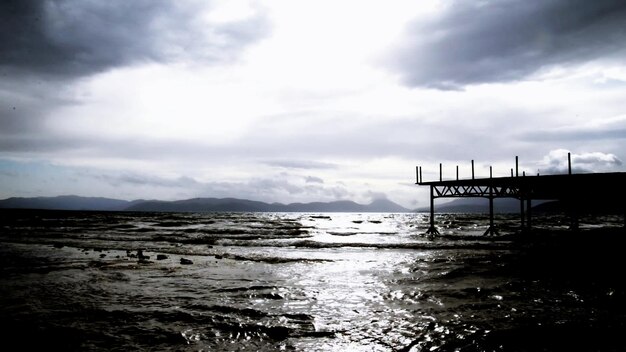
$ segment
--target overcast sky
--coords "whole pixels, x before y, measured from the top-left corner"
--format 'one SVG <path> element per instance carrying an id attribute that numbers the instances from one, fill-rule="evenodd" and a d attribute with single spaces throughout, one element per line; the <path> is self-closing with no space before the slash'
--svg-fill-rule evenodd
<path id="1" fill-rule="evenodd" d="M 453 178 L 458 164 L 462 176 L 470 176 L 470 160 L 476 160 L 476 176 L 487 176 L 491 164 L 497 177 L 509 175 L 517 154 L 526 173 L 560 173 L 567 169 L 567 151 L 572 153 L 575 172 L 625 171 L 626 115 L 626 3 L 622 0 L 377 1 L 357 0 L 330 1 L 160 0 L 8 0 L 0 3 L 0 198 L 73 194 L 128 199 L 176 199 L 229 196 L 284 203 L 350 199 L 364 204 L 383 196 L 410 208 L 428 205 L 427 190 L 415 186 L 415 165 L 422 165 L 425 179 L 438 179 L 438 163 L 444 163 L 444 177 Z"/>

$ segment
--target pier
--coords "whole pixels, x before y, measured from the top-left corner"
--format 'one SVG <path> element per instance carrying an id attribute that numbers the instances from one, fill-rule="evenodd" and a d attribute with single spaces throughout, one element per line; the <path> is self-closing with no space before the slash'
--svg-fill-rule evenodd
<path id="1" fill-rule="evenodd" d="M 604 173 L 593 173 L 573 174 L 571 166 L 571 156 L 568 152 L 568 174 L 530 176 L 523 172 L 520 176 L 518 157 L 516 157 L 515 170 L 511 169 L 511 177 L 493 177 L 491 166 L 489 178 L 475 178 L 474 171 L 474 160 L 471 161 L 471 179 L 459 179 L 458 165 L 456 169 L 456 179 L 448 180 L 443 180 L 442 164 L 439 164 L 439 181 L 422 181 L 422 167 L 416 166 L 416 185 L 430 187 L 430 225 L 426 233 L 432 235 L 440 234 L 435 225 L 435 198 L 451 198 L 480 197 L 489 199 L 489 226 L 483 235 L 490 235 L 497 234 L 497 228 L 494 222 L 494 198 L 514 198 L 520 200 L 520 218 L 522 231 L 530 230 L 532 226 L 532 202 L 536 200 L 550 200 L 559 201 L 566 206 L 566 210 L 571 220 L 570 229 L 578 229 L 578 222 L 580 210 L 586 206 L 599 206 L 607 204 L 616 205 L 624 216 L 624 225 L 626 229 L 626 212 L 625 208 L 626 184 L 626 172 Z"/>

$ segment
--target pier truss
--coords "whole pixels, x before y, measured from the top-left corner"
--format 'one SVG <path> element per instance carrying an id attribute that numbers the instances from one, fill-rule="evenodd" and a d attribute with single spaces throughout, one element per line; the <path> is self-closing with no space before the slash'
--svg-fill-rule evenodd
<path id="1" fill-rule="evenodd" d="M 496 186 L 474 185 L 443 185 L 441 186 L 435 186 L 435 198 L 452 197 L 483 197 L 487 198 L 491 197 L 500 198 L 521 198 L 521 190 L 519 187 L 511 186 Z"/>
<path id="2" fill-rule="evenodd" d="M 497 198 L 514 198 L 520 200 L 521 230 L 530 230 L 532 223 L 531 209 L 533 200 L 557 200 L 563 202 L 566 206 L 571 219 L 570 228 L 578 229 L 578 209 L 583 206 L 592 206 L 610 204 L 616 205 L 624 215 L 624 224 L 626 228 L 626 210 L 624 205 L 626 197 L 626 172 L 608 173 L 571 174 L 571 158 L 568 154 L 569 174 L 534 176 L 519 175 L 516 156 L 515 176 L 511 168 L 511 177 L 493 177 L 490 167 L 490 178 L 475 178 L 472 160 L 472 178 L 462 180 L 458 179 L 458 166 L 456 180 L 443 180 L 441 163 L 439 181 L 423 182 L 421 166 L 416 168 L 417 185 L 430 187 L 430 225 L 426 233 L 433 235 L 439 234 L 434 221 L 434 200 L 438 198 L 451 198 L 480 197 L 489 199 L 489 212 L 490 224 L 484 235 L 497 234 L 497 228 L 494 222 L 493 200 Z"/>

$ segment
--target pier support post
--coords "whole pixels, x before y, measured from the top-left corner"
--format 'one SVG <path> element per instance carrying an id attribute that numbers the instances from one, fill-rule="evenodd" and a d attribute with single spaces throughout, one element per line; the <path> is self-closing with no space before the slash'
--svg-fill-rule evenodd
<path id="1" fill-rule="evenodd" d="M 568 152 L 568 174 L 570 175 L 572 174 L 571 161 L 571 153 Z"/>
<path id="2" fill-rule="evenodd" d="M 430 225 L 427 231 L 426 232 L 427 235 L 439 235 L 439 233 L 435 226 L 434 211 L 434 187 L 432 184 L 430 187 Z"/>
<path id="3" fill-rule="evenodd" d="M 578 212 L 576 208 L 576 205 L 572 204 L 570 205 L 571 207 L 569 212 L 570 218 L 570 225 L 569 229 L 573 231 L 578 231 L 579 229 L 579 223 Z"/>
<path id="4" fill-rule="evenodd" d="M 531 230 L 532 226 L 532 214 L 531 210 L 532 206 L 532 201 L 529 197 L 526 201 L 526 211 L 527 219 L 526 228 L 529 232 Z"/>
<path id="5" fill-rule="evenodd" d="M 524 198 L 521 194 L 520 197 L 520 210 L 521 228 L 522 232 L 526 231 L 526 226 L 525 222 L 526 218 L 525 215 Z"/>
<path id="6" fill-rule="evenodd" d="M 472 180 L 475 179 L 474 174 L 474 160 L 471 160 L 471 172 Z"/>
<path id="7" fill-rule="evenodd" d="M 498 233 L 494 223 L 494 208 L 493 203 L 494 199 L 492 195 L 489 198 L 489 226 L 483 235 L 485 236 L 488 235 L 497 235 Z"/>
<path id="8" fill-rule="evenodd" d="M 419 170 L 419 175 L 420 183 L 423 182 L 422 172 L 422 168 L 420 165 Z"/>
<path id="9" fill-rule="evenodd" d="M 495 226 L 494 221 L 494 202 L 493 185 L 489 185 L 489 226 L 483 235 L 494 235 L 498 234 L 498 232 Z M 490 181 L 492 178 L 492 169 L 490 165 Z"/>

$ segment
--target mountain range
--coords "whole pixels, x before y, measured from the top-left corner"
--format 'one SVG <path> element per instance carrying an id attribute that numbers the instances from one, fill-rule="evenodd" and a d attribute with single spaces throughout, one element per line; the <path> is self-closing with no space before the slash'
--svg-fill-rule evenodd
<path id="1" fill-rule="evenodd" d="M 167 212 L 391 212 L 395 213 L 408 212 L 428 212 L 430 207 L 423 207 L 415 209 L 408 209 L 386 199 L 378 199 L 364 205 L 348 200 L 328 202 L 296 203 L 285 204 L 279 203 L 269 203 L 244 199 L 230 198 L 197 198 L 173 201 L 149 200 L 135 200 L 131 201 L 98 197 L 85 197 L 69 195 L 69 196 L 22 198 L 16 197 L 0 200 L 0 209 L 36 209 L 59 210 L 112 211 L 144 211 Z M 483 198 L 462 198 L 441 204 L 435 203 L 435 212 L 440 213 L 488 213 L 489 209 L 488 200 Z M 518 213 L 520 209 L 520 201 L 516 199 L 505 198 L 494 200 L 494 212 L 499 213 Z M 534 201 L 532 207 L 538 211 L 545 211 L 552 212 L 561 210 L 562 206 L 557 203 Z"/>
<path id="2" fill-rule="evenodd" d="M 489 213 L 489 200 L 486 198 L 458 198 L 442 204 L 435 203 L 435 212 L 442 213 Z M 494 201 L 494 213 L 518 213 L 520 210 L 520 200 L 513 198 L 496 198 Z M 426 212 L 430 211 L 430 207 L 422 207 L 415 210 L 419 212 Z M 544 202 L 542 201 L 534 201 L 533 206 Z"/>
<path id="3" fill-rule="evenodd" d="M 279 203 L 268 203 L 244 199 L 230 198 L 197 198 L 174 201 L 146 200 L 138 200 L 130 201 L 115 199 L 96 197 L 63 196 L 55 197 L 11 198 L 0 200 L 0 208 L 25 209 L 74 210 L 113 211 L 148 211 L 171 212 L 411 212 L 412 210 L 403 207 L 387 199 L 379 199 L 365 205 L 359 204 L 352 201 L 343 201 L 283 204 Z"/>

